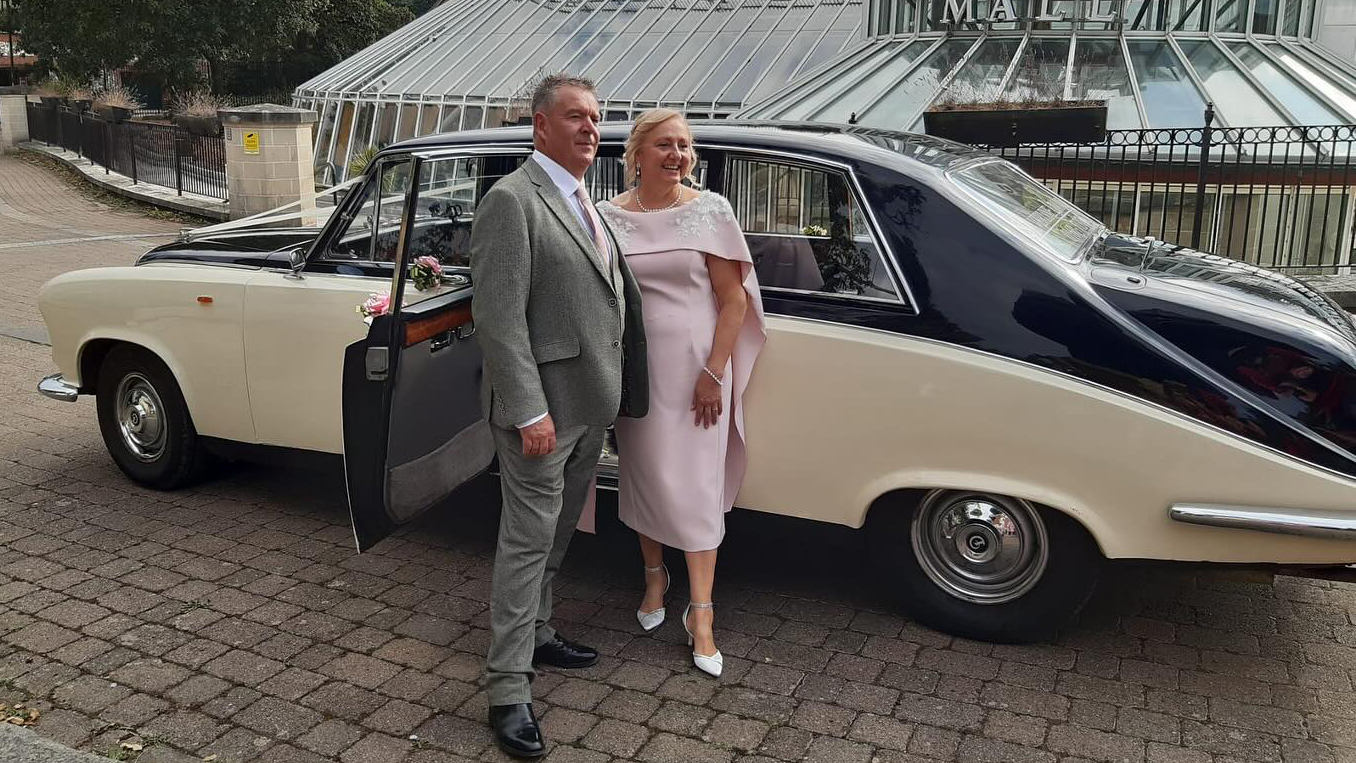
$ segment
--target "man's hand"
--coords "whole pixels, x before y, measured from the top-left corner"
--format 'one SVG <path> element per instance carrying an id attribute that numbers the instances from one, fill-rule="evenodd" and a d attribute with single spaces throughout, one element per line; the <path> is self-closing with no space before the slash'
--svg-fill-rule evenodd
<path id="1" fill-rule="evenodd" d="M 519 429 L 522 440 L 522 453 L 527 456 L 540 456 L 552 453 L 556 446 L 556 433 L 552 418 L 549 413 L 544 419 Z"/>

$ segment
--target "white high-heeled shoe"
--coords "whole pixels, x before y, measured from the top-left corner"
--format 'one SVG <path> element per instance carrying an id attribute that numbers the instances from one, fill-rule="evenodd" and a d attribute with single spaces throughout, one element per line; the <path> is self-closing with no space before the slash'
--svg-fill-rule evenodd
<path id="1" fill-rule="evenodd" d="M 694 664 L 697 668 L 714 677 L 720 677 L 723 667 L 723 657 L 718 649 L 714 655 L 702 655 L 693 649 L 692 656 Z M 708 602 L 704 603 L 689 603 L 683 612 L 683 625 L 688 637 L 688 644 L 693 646 L 694 638 L 688 624 L 688 614 L 692 608 L 705 609 L 713 609 L 713 603 Z"/>
<path id="2" fill-rule="evenodd" d="M 663 605 L 651 612 L 645 612 L 638 609 L 636 613 L 637 619 L 644 632 L 650 632 L 658 628 L 665 621 L 666 609 Z M 649 573 L 663 571 L 666 579 L 664 592 L 661 596 L 666 595 L 672 580 L 665 565 L 662 564 L 658 567 L 644 567 L 645 572 Z"/>

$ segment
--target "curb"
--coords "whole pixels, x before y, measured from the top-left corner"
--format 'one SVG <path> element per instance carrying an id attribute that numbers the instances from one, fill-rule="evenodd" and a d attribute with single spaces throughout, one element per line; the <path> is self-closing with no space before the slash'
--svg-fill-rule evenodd
<path id="1" fill-rule="evenodd" d="M 49 146 L 33 141 L 18 144 L 16 148 L 56 159 L 79 172 L 91 183 L 119 195 L 156 206 L 219 221 L 226 221 L 230 219 L 228 204 L 218 199 L 185 192 L 181 197 L 172 189 L 166 189 L 146 183 L 133 183 L 130 178 L 116 173 L 106 173 L 102 167 L 56 146 Z"/>
<path id="2" fill-rule="evenodd" d="M 0 761 L 7 763 L 108 763 L 109 758 L 95 755 L 74 750 L 40 736 L 32 730 L 9 724 L 0 724 Z"/>

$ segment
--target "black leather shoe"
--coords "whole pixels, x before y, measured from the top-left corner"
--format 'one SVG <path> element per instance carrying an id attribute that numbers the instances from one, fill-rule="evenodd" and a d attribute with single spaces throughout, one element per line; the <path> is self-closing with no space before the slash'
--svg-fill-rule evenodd
<path id="1" fill-rule="evenodd" d="M 590 647 L 574 643 L 562 638 L 557 634 L 554 639 L 535 648 L 533 656 L 533 664 L 544 664 L 567 669 L 576 669 L 590 667 L 598 662 L 598 652 Z"/>
<path id="2" fill-rule="evenodd" d="M 499 748 L 511 756 L 522 758 L 535 758 L 543 756 L 546 752 L 546 747 L 537 721 L 533 713 L 531 703 L 526 704 L 496 705 L 489 706 L 489 724 Z"/>

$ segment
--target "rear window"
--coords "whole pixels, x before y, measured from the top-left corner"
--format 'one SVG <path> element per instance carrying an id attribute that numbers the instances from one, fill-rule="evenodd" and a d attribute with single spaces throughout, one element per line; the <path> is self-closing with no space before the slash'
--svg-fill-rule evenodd
<path id="1" fill-rule="evenodd" d="M 1046 249 L 1064 261 L 1076 263 L 1099 234 L 1104 230 L 1104 226 L 1062 197 L 1005 161 L 997 160 L 972 165 L 951 173 L 951 178 L 969 195 L 1009 224 L 1045 245 Z"/>

